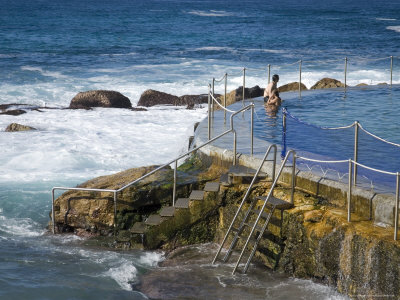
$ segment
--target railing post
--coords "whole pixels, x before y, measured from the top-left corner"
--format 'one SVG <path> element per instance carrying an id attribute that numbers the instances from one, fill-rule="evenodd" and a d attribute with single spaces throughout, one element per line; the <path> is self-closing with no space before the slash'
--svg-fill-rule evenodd
<path id="1" fill-rule="evenodd" d="M 272 65 L 268 64 L 268 85 L 270 82 L 270 76 L 271 66 Z"/>
<path id="2" fill-rule="evenodd" d="M 392 81 L 393 75 L 392 77 L 393 71 L 393 56 L 390 56 L 391 60 L 390 75 L 390 85 L 392 88 Z"/>
<path id="3" fill-rule="evenodd" d="M 253 156 L 254 140 L 254 102 L 252 103 L 251 112 L 251 156 Z"/>
<path id="4" fill-rule="evenodd" d="M 399 192 L 400 184 L 400 174 L 398 171 L 396 174 L 396 191 L 395 216 L 394 236 L 394 240 L 397 240 L 398 228 L 398 223 L 399 205 L 399 196 L 400 190 Z"/>
<path id="5" fill-rule="evenodd" d="M 348 59 L 349 58 L 345 57 L 345 61 L 344 74 L 344 88 L 346 91 L 347 81 L 347 67 Z"/>
<path id="6" fill-rule="evenodd" d="M 114 235 L 116 235 L 117 223 L 117 191 L 114 191 Z"/>
<path id="7" fill-rule="evenodd" d="M 281 158 L 283 159 L 286 155 L 286 121 L 286 110 L 284 107 L 282 110 L 282 143 Z"/>
<path id="8" fill-rule="evenodd" d="M 299 63 L 299 96 L 301 99 L 301 85 L 302 79 L 301 81 L 302 77 L 302 60 L 300 60 Z"/>
<path id="9" fill-rule="evenodd" d="M 54 196 L 54 189 L 52 189 L 52 224 L 53 222 L 52 227 L 53 234 L 55 234 L 55 217 L 54 202 L 55 201 Z"/>
<path id="10" fill-rule="evenodd" d="M 292 170 L 291 187 L 291 204 L 294 205 L 294 196 L 295 188 L 296 170 L 296 154 L 293 150 L 293 157 Z"/>
<path id="11" fill-rule="evenodd" d="M 358 136 L 359 122 L 357 121 L 354 122 L 355 126 L 354 143 L 354 161 L 357 162 L 358 162 Z M 357 183 L 357 164 L 354 164 L 354 168 L 353 183 L 354 187 Z"/>
<path id="12" fill-rule="evenodd" d="M 234 143 L 233 148 L 233 165 L 236 165 L 237 163 L 237 158 L 236 160 L 237 152 L 237 137 L 236 132 L 237 131 L 233 130 Z"/>
<path id="13" fill-rule="evenodd" d="M 177 177 L 177 160 L 175 160 L 174 173 L 174 180 L 173 189 L 172 202 L 172 206 L 175 206 L 176 193 Z"/>
<path id="14" fill-rule="evenodd" d="M 348 209 L 347 218 L 348 222 L 351 222 L 351 203 L 352 185 L 352 161 L 353 160 L 349 159 L 349 172 L 348 189 L 347 202 Z"/>
<path id="15" fill-rule="evenodd" d="M 211 94 L 211 87 L 209 83 L 208 88 L 208 140 L 210 140 L 211 136 L 211 97 L 210 92 Z"/>
<path id="16" fill-rule="evenodd" d="M 224 95 L 224 107 L 225 109 L 226 108 L 227 92 L 227 78 L 228 74 L 226 72 L 225 74 L 225 80 Z M 226 111 L 224 108 L 224 120 L 224 124 L 226 124 Z"/>
<path id="17" fill-rule="evenodd" d="M 242 92 L 243 96 L 242 107 L 244 107 L 245 93 L 245 80 L 246 68 L 243 68 L 243 94 Z"/>
<path id="18" fill-rule="evenodd" d="M 214 99 L 215 97 L 215 93 L 214 95 L 215 87 L 215 78 L 213 78 L 212 82 L 212 86 L 211 91 L 212 89 L 212 94 L 211 94 L 213 98 L 210 98 L 212 99 L 211 103 L 212 119 L 213 121 L 214 115 L 214 102 L 213 97 Z"/>

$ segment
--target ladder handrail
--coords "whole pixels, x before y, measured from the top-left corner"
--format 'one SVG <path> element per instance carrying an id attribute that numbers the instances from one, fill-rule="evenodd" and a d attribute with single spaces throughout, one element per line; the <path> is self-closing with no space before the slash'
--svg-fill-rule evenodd
<path id="1" fill-rule="evenodd" d="M 229 234 L 233 227 L 233 225 L 236 220 L 238 216 L 240 211 L 248 197 L 255 182 L 272 148 L 273 150 L 274 148 L 274 154 L 273 171 L 272 176 L 274 176 L 275 172 L 276 161 L 277 149 L 277 144 L 273 144 L 268 147 L 268 148 L 259 167 L 256 172 L 244 197 L 227 231 L 218 251 L 212 262 L 212 264 L 214 264 L 222 249 L 226 241 Z M 275 179 L 274 177 L 273 180 Z"/>
<path id="2" fill-rule="evenodd" d="M 293 156 L 293 164 L 292 168 L 295 169 L 295 151 L 293 150 L 289 150 L 284 159 L 282 162 L 281 166 L 275 179 L 272 185 L 265 201 L 260 211 L 249 235 L 247 239 L 240 255 L 232 273 L 233 274 L 235 273 L 246 248 L 253 234 L 261 216 L 268 202 L 272 195 L 274 189 L 283 170 L 290 155 L 291 153 Z M 294 185 L 294 180 L 293 182 L 294 177 L 292 177 L 292 193 L 293 195 Z"/>
<path id="3" fill-rule="evenodd" d="M 68 187 L 53 187 L 51 192 L 52 192 L 52 227 L 53 235 L 55 232 L 55 213 L 54 206 L 55 198 L 54 194 L 55 190 L 65 190 L 84 191 L 105 192 L 114 193 L 114 229 L 116 226 L 116 211 L 117 193 L 148 177 L 158 171 L 173 163 L 175 163 L 179 160 L 194 152 L 207 145 L 224 136 L 229 133 L 234 132 L 234 155 L 233 162 L 236 163 L 236 132 L 234 128 L 233 117 L 242 112 L 253 108 L 255 103 L 251 103 L 245 107 L 243 107 L 237 111 L 231 114 L 230 119 L 230 123 L 231 127 L 227 130 L 219 135 L 211 139 L 199 146 L 193 149 L 188 151 L 169 162 L 162 165 L 153 170 L 148 173 L 118 189 L 104 189 L 90 188 Z M 174 186 L 176 185 L 176 181 L 174 179 Z"/>

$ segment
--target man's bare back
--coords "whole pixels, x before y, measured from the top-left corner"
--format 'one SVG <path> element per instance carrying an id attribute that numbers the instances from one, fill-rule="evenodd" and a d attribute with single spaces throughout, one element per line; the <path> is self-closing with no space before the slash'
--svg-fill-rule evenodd
<path id="1" fill-rule="evenodd" d="M 274 74 L 272 82 L 270 82 L 264 91 L 264 99 L 268 98 L 267 103 L 267 105 L 271 105 L 280 106 L 281 104 L 281 98 L 279 97 L 279 93 L 277 87 L 277 83 L 279 80 L 279 76 Z"/>

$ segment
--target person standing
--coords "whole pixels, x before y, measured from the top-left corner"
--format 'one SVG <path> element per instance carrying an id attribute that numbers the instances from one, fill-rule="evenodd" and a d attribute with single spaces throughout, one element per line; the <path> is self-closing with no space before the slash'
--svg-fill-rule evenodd
<path id="1" fill-rule="evenodd" d="M 265 101 L 267 105 L 272 105 L 276 106 L 276 108 L 280 106 L 282 101 L 279 95 L 277 84 L 279 80 L 279 75 L 275 74 L 272 78 L 272 82 L 270 82 L 264 91 L 264 103 Z"/>

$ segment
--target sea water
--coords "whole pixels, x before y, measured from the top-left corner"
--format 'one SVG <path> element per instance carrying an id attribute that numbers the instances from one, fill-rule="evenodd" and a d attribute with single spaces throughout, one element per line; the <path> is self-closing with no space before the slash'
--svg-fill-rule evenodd
<path id="1" fill-rule="evenodd" d="M 277 2 L 225 0 L 217 1 L 127 1 L 48 1 L 0 0 L 0 104 L 14 103 L 53 108 L 39 111 L 31 110 L 20 116 L 0 116 L 0 293 L 0 299 L 145 299 L 139 288 L 143 274 L 158 271 L 157 264 L 165 258 L 162 252 L 116 252 L 87 245 L 85 241 L 75 236 L 51 236 L 46 231 L 51 203 L 50 191 L 53 186 L 73 186 L 94 177 L 144 165 L 164 163 L 185 151 L 194 123 L 205 117 L 206 107 L 187 110 L 183 107 L 154 107 L 145 112 L 137 112 L 124 109 L 63 110 L 77 92 L 96 89 L 116 90 L 129 97 L 134 106 L 143 91 L 153 89 L 177 95 L 207 93 L 207 83 L 228 73 L 228 91 L 243 84 L 242 69 L 246 67 L 246 86 L 267 85 L 267 65 L 271 64 L 271 73 L 281 74 L 280 85 L 299 80 L 299 60 L 303 60 L 302 81 L 309 87 L 323 77 L 333 77 L 343 81 L 344 58 L 348 57 L 347 84 L 354 85 L 360 83 L 375 84 L 390 80 L 390 56 L 394 56 L 393 83 L 400 83 L 400 74 L 396 65 L 399 54 L 400 30 L 400 4 L 393 1 L 300 1 L 286 0 Z M 291 296 L 304 299 L 342 297 L 326 287 L 307 281 L 297 281 L 281 277 L 278 282 L 269 280 L 270 274 L 266 276 L 249 275 L 249 279 L 257 285 L 296 290 Z M 230 281 L 221 270 L 208 273 L 213 279 L 223 278 L 214 297 L 224 299 L 225 291 L 234 285 L 251 294 L 246 284 L 241 284 L 247 277 Z M 35 127 L 37 131 L 8 133 L 3 130 L 11 121 Z M 257 297 L 272 297 L 265 291 L 257 290 Z M 223 93 L 223 83 L 217 83 L 216 92 Z M 194 276 L 201 270 L 195 269 L 185 277 Z M 179 277 L 179 266 L 170 271 Z M 199 297 L 188 289 L 188 298 Z M 211 299 L 215 289 L 207 289 Z M 165 296 L 172 292 L 164 289 Z"/>

